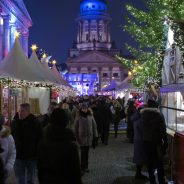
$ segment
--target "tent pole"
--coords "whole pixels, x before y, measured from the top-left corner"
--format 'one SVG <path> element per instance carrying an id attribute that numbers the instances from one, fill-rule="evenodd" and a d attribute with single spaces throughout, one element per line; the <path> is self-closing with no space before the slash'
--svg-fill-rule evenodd
<path id="1" fill-rule="evenodd" d="M 3 111 L 3 85 L 0 81 L 0 112 L 2 115 Z"/>
<path id="2" fill-rule="evenodd" d="M 8 77 L 8 118 L 9 124 L 11 122 L 12 114 L 12 105 L 11 101 L 10 88 L 10 80 Z"/>

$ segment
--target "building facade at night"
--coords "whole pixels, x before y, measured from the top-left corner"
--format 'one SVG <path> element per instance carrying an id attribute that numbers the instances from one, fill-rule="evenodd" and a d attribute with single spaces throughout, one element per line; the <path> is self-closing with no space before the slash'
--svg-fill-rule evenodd
<path id="1" fill-rule="evenodd" d="M 69 51 L 69 56 L 66 63 L 67 63 L 69 73 L 67 75 L 67 79 L 70 84 L 78 89 L 78 88 L 82 89 L 86 86 L 81 87 L 85 81 L 81 81 L 74 77 L 77 74 L 96 74 L 96 79 L 94 84 L 87 84 L 87 87 L 92 86 L 97 86 L 98 90 L 99 91 L 106 86 L 114 79 L 117 83 L 122 81 L 127 75 L 127 71 L 119 64 L 115 58 L 115 55 L 121 55 L 120 49 L 117 49 L 115 45 L 111 40 L 110 27 L 111 18 L 107 11 L 107 3 L 103 0 L 81 0 L 80 5 L 80 13 L 76 20 L 77 24 L 77 38 L 72 47 Z"/>
<path id="2" fill-rule="evenodd" d="M 19 40 L 22 47 L 26 55 L 28 55 L 28 45 L 29 29 L 32 25 L 32 21 L 28 12 L 24 4 L 23 0 L 1 0 L 0 3 L 0 61 L 7 55 L 11 48 L 14 42 L 15 37 L 14 34 L 16 31 L 20 33 L 20 37 Z"/>

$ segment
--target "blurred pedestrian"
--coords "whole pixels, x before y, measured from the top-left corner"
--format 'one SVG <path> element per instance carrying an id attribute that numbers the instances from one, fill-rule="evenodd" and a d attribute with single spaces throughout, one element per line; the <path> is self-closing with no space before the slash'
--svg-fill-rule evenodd
<path id="1" fill-rule="evenodd" d="M 3 115 L 0 114 L 0 147 L 1 145 L 0 154 L 0 158 L 2 162 L 4 169 L 4 179 L 5 184 L 10 184 L 10 178 L 12 178 L 13 180 L 14 174 L 14 167 L 16 156 L 16 152 L 14 140 L 11 134 L 10 128 L 3 125 L 5 120 L 4 119 Z M 11 183 L 15 183 L 15 181 L 11 181 Z"/>
<path id="2" fill-rule="evenodd" d="M 93 139 L 96 139 L 98 136 L 97 132 L 97 128 L 95 120 L 91 112 L 86 104 L 82 104 L 80 112 L 79 118 L 76 119 L 75 124 L 75 131 L 77 140 L 80 146 L 81 152 L 81 169 L 83 173 L 85 172 L 89 172 L 88 164 L 89 156 L 89 149 L 92 144 Z"/>
<path id="3" fill-rule="evenodd" d="M 50 118 L 50 123 L 44 130 L 43 137 L 39 145 L 38 158 L 38 172 L 39 180 L 40 184 L 57 184 L 61 183 L 65 184 L 82 184 L 81 177 L 80 163 L 79 159 L 78 148 L 75 141 L 76 141 L 74 133 L 70 129 L 66 128 L 68 123 L 68 119 L 66 114 L 63 109 L 58 108 L 53 111 Z"/>
<path id="4" fill-rule="evenodd" d="M 134 142 L 134 148 L 133 161 L 136 165 L 136 171 L 135 178 L 138 179 L 149 179 L 144 175 L 142 173 L 142 168 L 145 164 L 146 166 L 146 156 L 144 151 L 143 142 L 142 134 L 141 123 L 141 116 L 140 112 L 143 108 L 144 107 L 139 107 L 137 111 L 133 117 L 133 119 L 132 119 L 134 123 L 133 122 L 134 128 L 134 139 L 133 144 Z"/>
<path id="5" fill-rule="evenodd" d="M 17 184 L 33 184 L 35 183 L 36 173 L 36 166 L 37 152 L 38 144 L 42 135 L 42 129 L 40 123 L 39 123 L 34 115 L 30 113 L 30 105 L 27 103 L 25 103 L 20 105 L 19 113 L 18 114 L 19 116 L 13 120 L 11 126 L 12 130 L 12 134 L 14 138 L 16 147 L 17 154 L 15 164 L 15 175 L 16 173 Z"/>
<path id="6" fill-rule="evenodd" d="M 112 120 L 114 124 L 115 138 L 117 138 L 119 125 L 121 118 L 122 120 L 122 114 L 121 116 L 122 111 L 122 107 L 119 102 L 120 101 L 114 100 L 112 103 L 111 110 L 112 116 Z"/>
<path id="7" fill-rule="evenodd" d="M 47 113 L 43 115 L 41 123 L 42 125 L 42 127 L 46 127 L 49 123 L 50 119 L 50 116 L 54 109 L 56 109 L 58 105 L 56 102 L 51 102 L 48 108 L 48 112 Z"/>
<path id="8" fill-rule="evenodd" d="M 133 143 L 134 135 L 133 121 L 132 119 L 136 112 L 136 109 L 134 105 L 134 101 L 133 100 L 129 100 L 128 102 L 128 106 L 126 114 L 127 118 L 127 137 L 131 143 Z"/>
<path id="9" fill-rule="evenodd" d="M 147 105 L 148 107 L 143 109 L 141 114 L 142 124 L 143 145 L 147 161 L 147 166 L 149 175 L 149 179 L 151 184 L 156 184 L 156 179 L 154 174 L 155 168 L 157 171 L 159 184 L 164 184 L 166 183 L 165 178 L 163 162 L 163 158 L 166 151 L 168 145 L 167 141 L 166 128 L 164 117 L 159 111 L 157 102 L 153 100 L 148 100 Z"/>

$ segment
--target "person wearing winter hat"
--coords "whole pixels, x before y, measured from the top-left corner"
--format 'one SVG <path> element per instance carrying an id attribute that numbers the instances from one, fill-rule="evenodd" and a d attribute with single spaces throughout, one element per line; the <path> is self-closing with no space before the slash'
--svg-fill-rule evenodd
<path id="1" fill-rule="evenodd" d="M 0 159 L 1 159 L 4 166 L 5 178 L 5 183 L 10 183 L 9 180 L 14 174 L 14 165 L 16 157 L 16 152 L 14 140 L 11 134 L 10 128 L 3 125 L 4 123 L 4 119 L 3 115 L 0 114 L 0 143 L 1 147 L 0 154 Z"/>

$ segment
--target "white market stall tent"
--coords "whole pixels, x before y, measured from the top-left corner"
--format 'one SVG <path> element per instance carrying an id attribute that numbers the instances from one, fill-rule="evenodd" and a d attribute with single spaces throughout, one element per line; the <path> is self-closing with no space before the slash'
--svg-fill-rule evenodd
<path id="1" fill-rule="evenodd" d="M 35 70 L 24 53 L 18 41 L 18 39 L 15 39 L 15 42 L 12 48 L 7 57 L 6 56 L 2 62 L 1 60 L 0 67 L 0 75 L 4 75 L 4 74 L 8 77 L 15 79 L 24 80 L 31 82 L 40 82 L 44 81 L 44 80 L 43 76 L 38 72 L 40 71 Z"/>
<path id="2" fill-rule="evenodd" d="M 29 60 L 33 66 L 35 70 L 39 71 L 40 75 L 42 75 L 43 79 L 44 77 L 45 82 L 48 82 L 57 83 L 56 78 L 55 80 L 54 76 L 51 75 L 49 71 L 47 71 L 43 64 L 40 62 L 35 51 L 33 50 L 32 54 Z"/>

